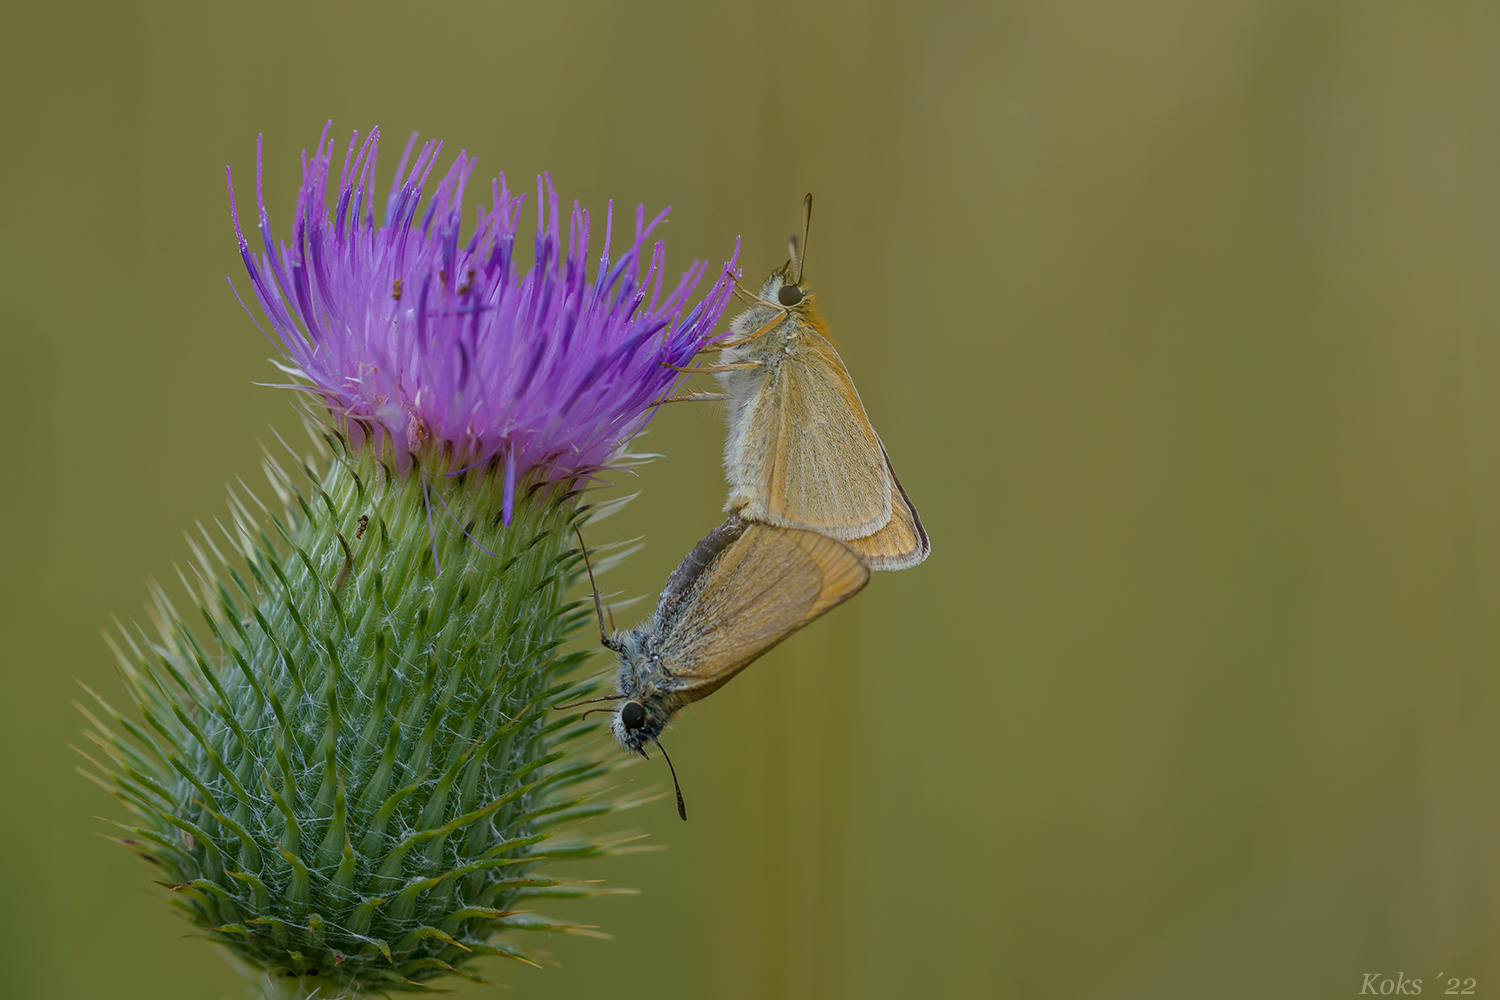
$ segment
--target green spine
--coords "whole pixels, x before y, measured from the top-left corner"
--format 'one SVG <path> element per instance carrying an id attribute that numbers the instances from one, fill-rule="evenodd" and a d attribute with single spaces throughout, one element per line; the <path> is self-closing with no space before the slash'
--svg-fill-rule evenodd
<path id="1" fill-rule="evenodd" d="M 175 905 L 250 968 L 267 996 L 330 996 L 426 989 L 425 982 L 446 973 L 478 978 L 466 965 L 482 954 L 531 961 L 527 952 L 493 936 L 505 929 L 584 930 L 529 912 L 532 897 L 594 894 L 598 891 L 536 874 L 544 861 L 620 852 L 605 841 L 550 839 L 568 823 L 636 803 L 584 800 L 613 765 L 571 747 L 590 727 L 554 706 L 589 691 L 566 677 L 588 654 L 559 655 L 559 648 L 590 616 L 591 606 L 564 596 L 581 569 L 573 531 L 584 513 L 558 484 L 519 490 L 510 524 L 501 523 L 501 479 L 483 468 L 450 475 L 430 464 L 398 472 L 367 452 L 351 454 L 333 437 L 333 452 L 303 462 L 310 488 L 301 490 L 273 458 L 266 467 L 283 509 L 253 510 L 238 496 L 220 545 L 206 530 L 194 543 L 198 629 L 182 619 L 161 590 L 153 590 L 158 636 L 126 632 L 117 653 L 123 677 L 145 725 L 100 700 L 92 738 L 109 755 L 98 777 L 138 818 L 120 841 L 155 866 Z"/>

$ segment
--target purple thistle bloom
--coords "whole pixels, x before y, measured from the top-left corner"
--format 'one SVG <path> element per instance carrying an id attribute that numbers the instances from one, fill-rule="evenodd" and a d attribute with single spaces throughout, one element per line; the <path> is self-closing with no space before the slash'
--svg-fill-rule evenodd
<path id="1" fill-rule="evenodd" d="M 504 464 L 504 519 L 509 522 L 515 485 L 531 472 L 547 480 L 586 476 L 609 464 L 684 377 L 666 365 L 685 366 L 716 338 L 710 333 L 731 298 L 737 249 L 706 296 L 688 311 L 686 305 L 708 266 L 698 261 L 663 295 L 664 245 L 657 240 L 642 275 L 644 242 L 669 209 L 646 223 L 644 207 L 637 207 L 634 241 L 617 262 L 609 261 L 613 203 L 607 216 L 604 249 L 592 282 L 587 278 L 589 215 L 573 203 L 566 249 L 560 240 L 558 198 L 549 178 L 538 178 L 535 262 L 523 273 L 514 263 L 514 243 L 524 197 L 508 191 L 503 173 L 492 184 L 492 205 L 479 209 L 473 235 L 460 245 L 461 201 L 475 161 L 461 151 L 419 216 L 419 202 L 442 143 L 425 142 L 408 170 L 417 136 L 408 141 L 378 225 L 374 189 L 378 128 L 357 146 L 357 132 L 350 137 L 332 213 L 326 206 L 333 148 L 327 125 L 310 162 L 305 151 L 291 242 L 273 243 L 261 189 L 259 143 L 257 153 L 257 197 L 264 254 L 253 253 L 240 229 L 231 186 L 231 209 L 243 259 L 288 371 L 324 401 L 357 443 L 391 447 L 398 464 L 440 448 L 455 468 Z"/>

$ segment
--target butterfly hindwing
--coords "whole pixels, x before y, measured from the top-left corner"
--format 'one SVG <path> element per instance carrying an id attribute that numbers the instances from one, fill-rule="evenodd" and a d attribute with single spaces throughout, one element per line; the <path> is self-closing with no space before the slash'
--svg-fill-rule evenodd
<path id="1" fill-rule="evenodd" d="M 892 571 L 910 568 L 924 561 L 930 553 L 930 542 L 917 512 L 897 478 L 882 445 L 881 449 L 888 468 L 892 485 L 892 515 L 886 526 L 870 536 L 848 540 L 847 544 L 865 560 L 872 570 Z"/>

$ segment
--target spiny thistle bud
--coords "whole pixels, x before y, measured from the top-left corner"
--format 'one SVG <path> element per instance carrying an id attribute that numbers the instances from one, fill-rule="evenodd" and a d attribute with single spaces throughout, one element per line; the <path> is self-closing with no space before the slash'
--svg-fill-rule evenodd
<path id="1" fill-rule="evenodd" d="M 553 707 L 590 690 L 567 676 L 586 654 L 559 655 L 559 648 L 590 615 L 592 606 L 565 598 L 581 567 L 573 530 L 592 514 L 577 498 L 601 469 L 628 462 L 624 447 L 680 378 L 674 371 L 705 346 L 731 292 L 730 267 L 692 311 L 685 306 L 704 268 L 697 264 L 663 297 L 661 244 L 642 274 L 642 247 L 650 229 L 638 211 L 635 243 L 611 266 L 607 246 L 592 282 L 585 275 L 588 217 L 574 205 L 566 249 L 559 240 L 556 194 L 539 206 L 535 262 L 524 272 L 511 259 L 521 202 L 496 181 L 493 204 L 465 246 L 458 241 L 461 194 L 474 165 L 461 153 L 418 220 L 418 200 L 439 148 L 425 144 L 408 172 L 409 143 L 379 227 L 372 206 L 377 134 L 349 147 L 332 213 L 326 205 L 332 146 L 326 134 L 304 169 L 291 245 L 274 246 L 262 200 L 263 256 L 239 239 L 253 287 L 289 371 L 325 408 L 319 446 L 294 475 L 269 456 L 265 467 L 279 503 L 263 505 L 246 491 L 232 497 L 232 522 L 194 539 L 193 614 L 184 618 L 160 589 L 153 592 L 156 634 L 124 629 L 115 650 L 135 711 L 119 711 L 98 695 L 91 737 L 106 754 L 96 777 L 135 814 L 119 841 L 153 865 L 177 907 L 251 971 L 265 997 L 340 997 L 418 989 L 444 973 L 477 977 L 469 964 L 480 955 L 533 959 L 500 931 L 581 929 L 534 913 L 535 897 L 592 895 L 600 890 L 541 874 L 545 862 L 629 850 L 617 840 L 555 836 L 573 822 L 640 802 L 594 794 L 613 765 L 578 745 L 589 725 Z"/>

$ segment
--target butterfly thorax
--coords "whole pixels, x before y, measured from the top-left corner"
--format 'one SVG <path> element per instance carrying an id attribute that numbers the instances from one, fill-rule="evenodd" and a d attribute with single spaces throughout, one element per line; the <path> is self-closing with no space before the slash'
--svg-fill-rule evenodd
<path id="1" fill-rule="evenodd" d="M 655 631 L 647 626 L 616 634 L 613 639 L 619 645 L 617 691 L 626 697 L 611 717 L 611 731 L 619 743 L 629 751 L 641 753 L 645 744 L 657 738 L 683 704 L 683 697 L 674 690 L 672 674 L 662 665 Z"/>

